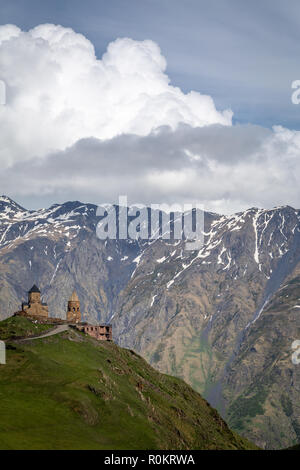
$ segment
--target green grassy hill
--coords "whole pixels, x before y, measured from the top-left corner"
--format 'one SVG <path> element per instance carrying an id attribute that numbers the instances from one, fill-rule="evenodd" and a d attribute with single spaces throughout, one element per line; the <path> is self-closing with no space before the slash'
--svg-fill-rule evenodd
<path id="1" fill-rule="evenodd" d="M 41 324 L 30 321 L 26 318 L 21 316 L 14 316 L 0 322 L 0 339 L 4 341 L 20 337 L 24 338 L 25 337 L 37 336 L 41 334 L 46 333 L 53 327 L 53 325 L 47 324 Z"/>
<path id="2" fill-rule="evenodd" d="M 55 336 L 23 342 L 15 342 L 12 336 L 21 336 L 28 331 L 32 334 L 35 326 L 28 320 L 17 316 L 0 323 L 0 339 L 10 338 L 7 342 L 7 364 L 0 367 L 0 449 L 254 449 L 255 446 L 231 431 L 215 410 L 211 408 L 205 400 L 189 386 L 179 379 L 159 373 L 133 352 L 119 347 L 113 343 L 99 342 L 76 331 L 70 330 Z"/>

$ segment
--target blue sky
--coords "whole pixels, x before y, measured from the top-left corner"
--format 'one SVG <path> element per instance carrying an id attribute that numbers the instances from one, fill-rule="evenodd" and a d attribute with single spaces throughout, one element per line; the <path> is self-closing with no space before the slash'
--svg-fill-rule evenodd
<path id="1" fill-rule="evenodd" d="M 29 0 L 1 0 L 0 12 L 1 24 L 12 23 L 25 30 L 42 23 L 53 23 L 71 27 L 77 32 L 82 32 L 95 46 L 99 59 L 109 43 L 119 37 L 128 37 L 138 40 L 151 39 L 159 44 L 168 64 L 167 72 L 173 84 L 187 92 L 192 89 L 212 96 L 218 109 L 232 108 L 234 114 L 234 122 L 258 124 L 267 127 L 277 124 L 294 129 L 300 129 L 300 106 L 291 104 L 291 82 L 300 78 L 299 56 L 300 40 L 300 2 L 296 0 L 283 1 L 273 0 L 253 1 L 239 0 L 212 0 L 208 1 L 196 0 L 84 0 L 45 1 Z"/>
<path id="2" fill-rule="evenodd" d="M 130 203 L 173 203 L 196 202 L 204 204 L 205 209 L 221 213 L 232 213 L 252 207 L 270 208 L 282 205 L 300 206 L 300 105 L 291 104 L 292 82 L 300 79 L 299 53 L 300 43 L 300 0 L 84 0 L 0 0 L 0 79 L 6 87 L 6 104 L 0 107 L 0 190 L 27 208 L 35 208 L 69 200 L 79 200 L 96 203 L 117 202 L 119 194 L 126 194 Z"/>

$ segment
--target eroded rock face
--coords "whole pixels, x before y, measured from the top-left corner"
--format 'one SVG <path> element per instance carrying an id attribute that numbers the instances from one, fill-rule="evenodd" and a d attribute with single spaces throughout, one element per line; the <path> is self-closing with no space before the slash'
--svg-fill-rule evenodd
<path id="1" fill-rule="evenodd" d="M 75 202 L 58 205 L 39 211 L 27 211 L 8 199 L 0 201 L 0 314 L 2 319 L 16 311 L 27 290 L 34 283 L 38 281 L 51 315 L 65 316 L 68 298 L 75 288 L 80 299 L 83 318 L 91 322 L 113 322 L 113 339 L 123 346 L 136 350 L 162 371 L 182 377 L 216 406 L 236 429 L 265 447 L 287 447 L 300 439 L 300 420 L 297 399 L 299 395 L 300 367 L 291 363 L 291 343 L 300 337 L 299 309 L 295 307 L 300 296 L 299 274 L 300 264 L 299 222 L 300 212 L 290 207 L 262 210 L 254 208 L 232 216 L 221 216 L 210 213 L 205 214 L 205 243 L 200 251 L 189 252 L 182 241 L 135 242 L 131 240 L 101 241 L 94 235 L 97 222 L 96 206 Z"/>

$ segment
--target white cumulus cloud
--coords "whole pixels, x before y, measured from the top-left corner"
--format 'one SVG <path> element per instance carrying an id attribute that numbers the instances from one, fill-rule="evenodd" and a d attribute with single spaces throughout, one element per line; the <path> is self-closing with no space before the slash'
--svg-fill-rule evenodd
<path id="1" fill-rule="evenodd" d="M 35 157 L 43 157 L 53 150 L 63 150 L 82 138 L 93 137 L 104 140 L 128 133 L 146 136 L 159 126 L 168 126 L 175 131 L 179 123 L 184 123 L 192 127 L 200 127 L 213 124 L 231 125 L 232 112 L 228 110 L 218 112 L 211 97 L 192 91 L 186 95 L 177 87 L 172 86 L 166 71 L 166 61 L 156 43 L 150 40 L 137 41 L 127 38 L 118 39 L 108 45 L 107 50 L 101 59 L 97 59 L 92 43 L 84 36 L 75 32 L 70 28 L 45 23 L 25 33 L 13 25 L 0 26 L 0 77 L 7 85 L 7 105 L 0 108 L 0 155 L 2 167 L 8 167 L 19 160 L 23 161 Z"/>
<path id="2" fill-rule="evenodd" d="M 131 202 L 150 204 L 154 202 L 201 202 L 206 209 L 228 213 L 254 206 L 267 207 L 289 204 L 299 208 L 300 194 L 300 132 L 277 126 L 270 130 L 254 125 L 231 125 L 232 114 L 231 110 L 217 111 L 212 98 L 194 91 L 186 94 L 172 85 L 166 72 L 166 61 L 156 43 L 150 40 L 137 41 L 127 38 L 118 39 L 109 44 L 101 60 L 96 57 L 93 45 L 87 38 L 69 28 L 47 24 L 25 32 L 13 25 L 0 26 L 0 79 L 6 82 L 7 105 L 0 107 L 0 185 L 2 192 L 35 207 L 69 199 L 79 199 L 96 203 L 117 202 L 119 194 L 126 194 Z"/>

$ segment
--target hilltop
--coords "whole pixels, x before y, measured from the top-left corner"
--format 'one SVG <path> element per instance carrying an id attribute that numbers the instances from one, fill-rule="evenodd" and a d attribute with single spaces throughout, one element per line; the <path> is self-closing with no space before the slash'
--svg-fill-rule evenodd
<path id="1" fill-rule="evenodd" d="M 13 317 L 0 323 L 0 338 L 7 338 L 7 364 L 0 366 L 0 397 L 2 405 L 0 411 L 0 449 L 254 449 L 255 446 L 231 431 L 215 410 L 196 392 L 180 379 L 159 373 L 133 351 L 121 348 L 112 342 L 99 342 L 77 331 L 70 329 L 60 334 L 39 339 L 20 341 L 19 337 L 32 335 L 36 326 L 36 336 L 45 332 L 26 318 Z"/>
<path id="2" fill-rule="evenodd" d="M 49 208 L 30 211 L 6 197 L 2 197 L 0 203 L 0 320 L 19 310 L 21 301 L 26 299 L 26 292 L 36 281 L 43 292 L 43 301 L 48 304 L 51 316 L 61 318 L 65 313 L 69 294 L 75 289 L 81 301 L 82 320 L 95 324 L 111 323 L 115 341 L 121 346 L 134 350 L 160 371 L 183 379 L 202 395 L 218 410 L 233 429 L 263 448 L 272 449 L 287 448 L 298 443 L 300 439 L 300 421 L 298 407 L 300 367 L 291 362 L 291 345 L 299 336 L 300 260 L 300 210 L 288 206 L 271 209 L 252 208 L 237 214 L 223 216 L 209 212 L 204 215 L 204 245 L 200 250 L 186 251 L 184 240 L 99 240 L 96 235 L 96 227 L 99 222 L 97 206 L 77 201 L 55 204 Z"/>

